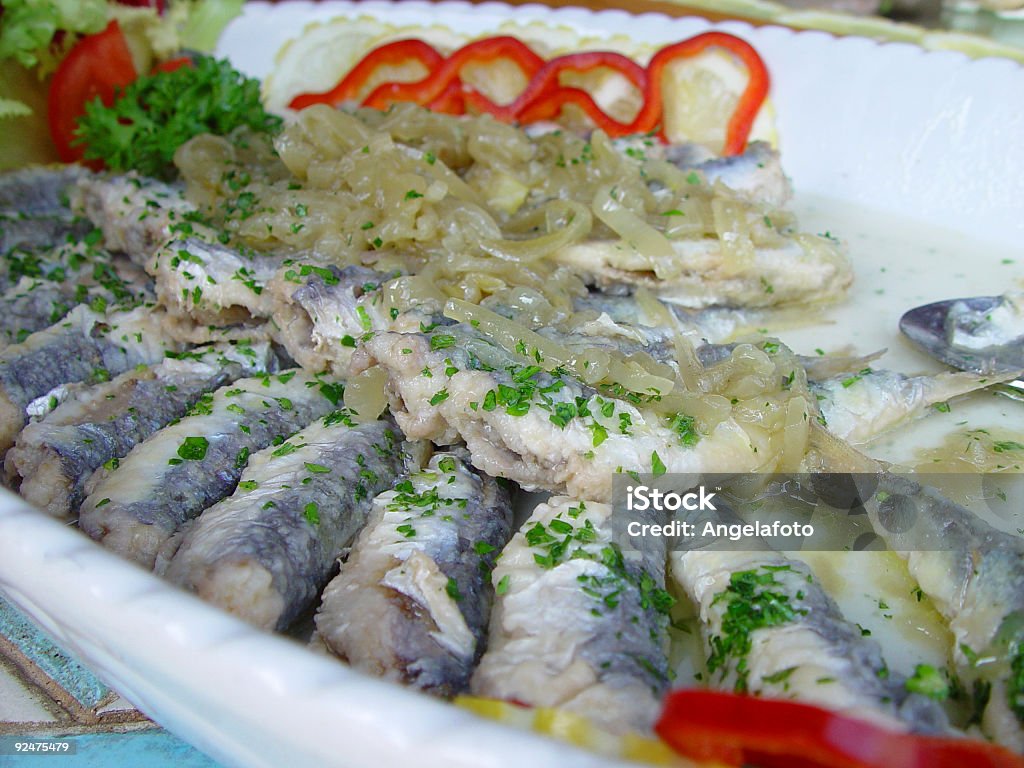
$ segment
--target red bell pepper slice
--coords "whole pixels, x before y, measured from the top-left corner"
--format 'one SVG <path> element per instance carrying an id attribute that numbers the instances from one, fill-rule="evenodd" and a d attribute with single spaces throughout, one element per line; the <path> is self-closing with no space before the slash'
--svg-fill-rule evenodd
<path id="1" fill-rule="evenodd" d="M 663 118 L 663 96 L 661 90 L 661 80 L 665 67 L 677 59 L 692 57 L 711 47 L 720 47 L 739 58 L 748 71 L 748 82 L 736 106 L 728 124 L 723 154 L 727 156 L 741 153 L 745 147 L 754 121 L 767 95 L 770 84 L 770 79 L 766 66 L 754 48 L 742 39 L 723 32 L 706 32 L 660 49 L 649 62 L 647 69 L 648 80 L 644 103 L 631 126 L 631 133 L 647 133 L 657 129 Z"/>
<path id="2" fill-rule="evenodd" d="M 52 139 L 62 162 L 82 161 L 84 148 L 74 143 L 78 119 L 84 114 L 86 104 L 98 96 L 105 105 L 113 104 L 117 89 L 128 85 L 136 79 L 137 72 L 124 36 L 116 20 L 99 33 L 82 38 L 61 62 L 55 73 L 48 94 L 48 121 Z"/>
<path id="3" fill-rule="evenodd" d="M 568 71 L 585 72 L 600 68 L 608 68 L 625 76 L 642 94 L 645 90 L 647 78 L 645 69 L 631 59 L 615 52 L 605 51 L 589 51 L 559 56 L 548 61 L 537 71 L 521 94 L 510 104 L 502 106 L 494 105 L 474 92 L 467 94 L 467 100 L 479 111 L 485 111 L 506 122 L 520 121 L 524 123 L 556 117 L 561 103 L 576 103 L 601 127 L 611 131 L 613 136 L 624 135 L 617 126 L 627 127 L 609 116 L 581 89 L 562 86 L 559 79 L 562 73 Z"/>
<path id="4" fill-rule="evenodd" d="M 523 108 L 518 117 L 521 123 L 526 124 L 557 118 L 563 107 L 568 104 L 573 104 L 582 110 L 596 126 L 613 138 L 631 135 L 630 125 L 622 123 L 607 115 L 588 93 L 578 88 L 560 86 L 541 94 Z"/>
<path id="5" fill-rule="evenodd" d="M 431 111 L 453 115 L 463 115 L 466 111 L 467 95 L 460 81 L 454 80 L 438 96 L 426 105 Z M 481 94 L 475 94 L 490 104 L 493 103 Z"/>
<path id="6" fill-rule="evenodd" d="M 336 106 L 346 101 L 356 99 L 362 89 L 379 67 L 390 65 L 399 65 L 412 60 L 419 61 L 431 74 L 444 62 L 444 57 L 429 44 L 419 39 L 403 39 L 382 45 L 369 52 L 334 88 L 322 93 L 302 93 L 293 98 L 289 105 L 291 109 L 299 110 L 314 104 L 325 104 Z"/>
<path id="7" fill-rule="evenodd" d="M 682 755 L 700 761 L 712 761 L 731 766 L 751 765 L 763 768 L 1024 768 L 1024 758 L 1002 747 L 983 741 L 906 733 L 807 704 L 707 690 L 682 690 L 670 693 L 655 729 L 660 738 Z"/>
<path id="8" fill-rule="evenodd" d="M 408 83 L 386 83 L 379 86 L 364 100 L 363 106 L 386 110 L 394 102 L 409 101 L 422 105 L 427 105 L 439 97 L 453 84 L 457 82 L 463 68 L 472 63 L 486 63 L 502 59 L 509 59 L 517 65 L 528 79 L 532 79 L 545 62 L 531 49 L 517 38 L 507 36 L 497 36 L 474 41 L 455 51 L 426 77 L 419 81 Z"/>

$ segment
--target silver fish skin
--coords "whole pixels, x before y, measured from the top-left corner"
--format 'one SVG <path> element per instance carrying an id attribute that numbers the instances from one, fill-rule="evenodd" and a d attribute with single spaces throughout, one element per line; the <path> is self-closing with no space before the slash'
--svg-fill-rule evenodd
<path id="1" fill-rule="evenodd" d="M 780 153 L 764 141 L 751 141 L 741 154 L 729 157 L 719 157 L 703 145 L 695 143 L 662 144 L 645 137 L 627 137 L 613 142 L 617 149 L 633 157 L 667 161 L 681 170 L 699 173 L 709 184 L 722 183 L 744 200 L 778 209 L 786 205 L 792 197 L 792 184 L 782 169 Z"/>
<path id="2" fill-rule="evenodd" d="M 635 296 L 620 296 L 595 293 L 574 300 L 574 309 L 584 317 L 597 316 L 579 327 L 580 332 L 598 335 L 613 335 L 638 336 L 648 344 L 670 344 L 676 332 L 694 342 L 722 343 L 744 329 L 765 325 L 766 314 L 760 311 L 713 307 L 697 310 L 651 299 L 663 310 L 658 316 L 650 316 Z M 611 334 L 606 330 L 611 323 L 614 327 Z"/>
<path id="3" fill-rule="evenodd" d="M 121 176 L 96 175 L 83 177 L 69 190 L 70 204 L 72 211 L 87 218 L 102 230 L 104 246 L 112 251 L 124 253 L 137 265 L 145 267 L 156 250 L 172 236 L 172 228 L 179 224 L 187 231 L 194 228 L 187 218 L 196 212 L 195 207 L 185 199 L 182 189 L 132 172 Z"/>
<path id="4" fill-rule="evenodd" d="M 279 270 L 270 287 L 274 302 L 273 314 L 278 339 L 294 360 L 307 369 L 326 371 L 343 378 L 347 375 L 352 353 L 363 335 L 371 331 L 388 329 L 394 319 L 387 313 L 380 288 L 389 276 L 385 273 L 359 266 L 340 267 L 298 262 Z"/>
<path id="5" fill-rule="evenodd" d="M 35 165 L 16 171 L 0 174 L 0 212 L 19 213 L 28 216 L 54 216 L 66 219 L 71 218 L 68 202 L 70 191 L 78 181 L 94 177 L 93 173 L 83 166 L 71 164 L 46 166 Z"/>
<path id="6" fill-rule="evenodd" d="M 819 420 L 832 434 L 855 445 L 862 444 L 904 423 L 924 416 L 931 412 L 933 406 L 984 387 L 993 380 L 968 373 L 942 373 L 931 376 L 906 376 L 897 372 L 865 368 L 859 373 L 844 375 L 809 383 L 810 390 L 815 395 L 820 415 Z"/>
<path id="7" fill-rule="evenodd" d="M 65 242 L 69 237 L 77 240 L 87 235 L 93 228 L 91 223 L 82 218 L 65 218 L 57 215 L 35 216 L 7 213 L 0 211 L 0 254 L 7 256 L 13 252 L 30 253 L 48 250 L 57 244 Z M 0 262 L 0 272 L 5 272 L 5 266 Z"/>
<path id="8" fill-rule="evenodd" d="M 674 552 L 670 557 L 671 578 L 698 608 L 708 659 L 708 680 L 715 687 L 750 694 L 795 699 L 901 730 L 940 732 L 948 728 L 945 713 L 936 702 L 919 694 L 908 694 L 903 677 L 889 670 L 877 641 L 863 636 L 860 627 L 844 618 L 839 608 L 803 563 L 771 551 L 725 551 L 695 550 Z M 732 611 L 761 618 L 762 624 L 751 630 L 729 620 Z"/>
<path id="9" fill-rule="evenodd" d="M 1024 750 L 1024 595 L 1024 538 L 1002 531 L 913 477 L 881 473 L 874 488 L 862 488 L 861 498 L 875 532 L 907 562 L 908 569 L 948 623 L 954 637 L 952 657 L 959 676 L 980 709 L 980 727 L 992 739 L 1017 751 Z"/>
<path id="10" fill-rule="evenodd" d="M 683 436 L 672 419 L 621 399 L 603 395 L 569 375 L 554 375 L 526 364 L 496 346 L 465 323 L 436 328 L 430 333 L 380 333 L 365 341 L 353 361 L 353 373 L 378 364 L 388 373 L 387 390 L 393 414 L 407 437 L 448 445 L 462 438 L 471 453 L 474 466 L 493 476 L 512 479 L 528 490 L 541 489 L 606 502 L 611 500 L 612 478 L 616 472 L 651 472 L 659 461 L 667 472 L 693 475 L 728 467 L 730 471 L 755 471 L 774 455 L 763 436 L 749 434 L 733 418 L 724 419 L 694 444 Z"/>
<path id="11" fill-rule="evenodd" d="M 407 461 L 400 432 L 390 419 L 362 424 L 354 423 L 351 413 L 342 408 L 313 423 L 278 446 L 269 447 L 251 456 L 235 492 L 202 513 L 184 532 L 164 569 L 158 561 L 157 572 L 250 623 L 266 629 L 286 629 L 296 617 L 314 605 L 335 564 L 365 524 L 375 496 L 390 487 Z"/>
<path id="12" fill-rule="evenodd" d="M 742 199 L 780 209 L 792 199 L 792 185 L 782 169 L 780 154 L 766 142 L 754 141 L 749 144 L 741 154 L 731 157 L 713 157 L 701 145 L 689 144 L 667 145 L 664 149 L 666 159 L 684 170 L 691 170 L 701 172 L 710 184 L 721 183 L 738 194 Z"/>
<path id="13" fill-rule="evenodd" d="M 316 618 L 318 638 L 353 667 L 447 697 L 465 691 L 474 667 L 484 648 L 493 592 L 488 576 L 495 557 L 511 537 L 512 511 L 508 491 L 495 479 L 475 472 L 457 453 L 437 453 L 423 471 L 413 474 L 374 500 L 370 519 L 336 578 L 326 587 Z"/>
<path id="14" fill-rule="evenodd" d="M 169 346 L 161 332 L 162 312 L 145 306 L 126 311 L 96 312 L 80 304 L 56 324 L 30 335 L 23 341 L 0 350 L 0 453 L 8 450 L 27 421 L 26 405 L 60 385 L 90 380 L 106 380 L 140 364 L 149 365 L 162 361 Z"/>
<path id="15" fill-rule="evenodd" d="M 238 324 L 254 319 L 264 320 L 270 317 L 273 307 L 273 300 L 265 288 L 281 264 L 281 258 L 272 256 L 247 257 L 226 246 L 192 237 L 172 240 L 158 249 L 146 268 L 156 281 L 158 298 L 170 314 L 201 326 L 212 325 L 222 326 Z"/>
<path id="16" fill-rule="evenodd" d="M 669 680 L 667 625 L 672 599 L 664 590 L 665 550 L 663 542 L 650 536 L 641 540 L 642 549 L 622 551 L 613 540 L 611 505 L 554 496 L 538 506 L 502 552 L 491 576 L 497 595 L 491 621 L 489 645 L 472 679 L 471 692 L 476 695 L 523 702 L 529 705 L 561 708 L 584 715 L 600 727 L 615 733 L 633 730 L 649 731 L 656 720 Z"/>
<path id="17" fill-rule="evenodd" d="M 126 372 L 105 383 L 80 389 L 43 418 L 27 425 L 5 458 L 5 470 L 24 498 L 55 517 L 68 518 L 74 515 L 85 496 L 85 486 L 90 474 L 106 462 L 115 463 L 135 446 L 174 420 L 181 417 L 207 393 L 235 379 L 277 369 L 276 361 L 268 344 L 251 345 L 227 344 L 195 349 L 151 366 Z"/>
<path id="18" fill-rule="evenodd" d="M 341 388 L 298 370 L 290 371 L 238 380 L 201 399 L 185 417 L 135 446 L 114 471 L 104 476 L 100 469 L 85 487 L 88 494 L 80 509 L 79 528 L 103 545 L 151 569 L 162 546 L 185 522 L 234 491 L 250 454 L 285 438 L 336 408 Z"/>

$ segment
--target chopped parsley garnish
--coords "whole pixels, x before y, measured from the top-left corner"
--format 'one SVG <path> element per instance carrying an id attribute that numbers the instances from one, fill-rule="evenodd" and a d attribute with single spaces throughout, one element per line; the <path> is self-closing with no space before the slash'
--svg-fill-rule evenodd
<path id="1" fill-rule="evenodd" d="M 432 336 L 430 342 L 430 347 L 432 351 L 436 351 L 448 348 L 453 346 L 456 344 L 456 340 L 455 336 L 447 334 L 437 334 Z"/>
<path id="2" fill-rule="evenodd" d="M 995 441 L 993 444 L 993 450 L 997 453 L 1001 453 L 1009 451 L 1024 451 L 1024 444 L 1011 440 L 1007 440 L 1003 441 Z"/>
<path id="3" fill-rule="evenodd" d="M 653 451 L 651 458 L 652 474 L 656 477 L 666 474 L 667 468 L 656 451 Z"/>
<path id="4" fill-rule="evenodd" d="M 184 460 L 201 460 L 205 458 L 209 444 L 207 438 L 200 436 L 188 436 L 177 449 L 177 455 Z"/>
<path id="5" fill-rule="evenodd" d="M 319 508 L 317 502 L 310 502 L 305 505 L 303 512 L 305 519 L 312 525 L 318 525 L 320 522 Z"/>
<path id="6" fill-rule="evenodd" d="M 506 573 L 499 581 L 495 588 L 496 594 L 500 596 L 506 594 L 509 588 L 510 576 Z"/>
<path id="7" fill-rule="evenodd" d="M 712 606 L 725 604 L 719 633 L 710 637 L 711 653 L 707 662 L 709 673 L 721 669 L 721 676 L 724 681 L 732 661 L 736 677 L 735 688 L 736 692 L 746 692 L 749 671 L 747 658 L 752 646 L 751 635 L 756 629 L 784 625 L 807 613 L 806 609 L 797 608 L 784 591 L 771 589 L 783 585 L 776 578 L 776 571 L 761 568 L 733 573 L 728 586 L 713 597 Z"/>
<path id="8" fill-rule="evenodd" d="M 457 582 L 454 578 L 449 577 L 446 586 L 446 592 L 451 599 L 458 601 L 462 599 L 462 595 L 459 590 Z"/>
<path id="9" fill-rule="evenodd" d="M 906 680 L 905 687 L 908 692 L 921 694 L 937 700 L 945 700 L 949 695 L 949 685 L 947 680 L 935 667 L 925 664 L 918 664 L 915 668 L 913 675 Z"/>
<path id="10" fill-rule="evenodd" d="M 856 374 L 841 381 L 842 388 L 848 388 L 854 385 L 864 377 L 872 372 L 872 368 L 864 368 Z"/>

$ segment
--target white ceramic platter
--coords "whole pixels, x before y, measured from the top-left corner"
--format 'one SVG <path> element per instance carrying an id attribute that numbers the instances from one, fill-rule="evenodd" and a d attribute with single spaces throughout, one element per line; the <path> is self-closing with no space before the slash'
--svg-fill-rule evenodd
<path id="1" fill-rule="evenodd" d="M 850 301 L 830 313 L 830 325 L 785 336 L 800 348 L 856 345 L 862 352 L 887 345 L 896 351 L 885 362 L 908 371 L 927 364 L 899 341 L 894 327 L 900 311 L 916 302 L 958 295 L 998 293 L 1022 282 L 1024 252 L 1024 68 L 1006 60 L 969 60 L 961 54 L 926 52 L 912 46 L 733 23 L 716 26 L 750 40 L 764 56 L 772 74 L 783 161 L 798 191 L 797 207 L 807 229 L 831 231 L 848 240 L 859 280 Z M 228 765 L 255 766 L 545 766 L 608 765 L 608 761 L 537 736 L 491 723 L 430 698 L 360 675 L 284 639 L 258 632 L 107 553 L 71 528 L 44 517 L 5 492 L 0 498 L 0 589 L 151 717 Z M 263 77 L 272 69 L 275 51 L 312 21 L 366 14 L 397 24 L 442 23 L 471 34 L 493 30 L 509 19 L 570 25 L 589 35 L 626 34 L 650 44 L 674 41 L 715 26 L 702 20 L 526 6 L 402 3 L 292 2 L 272 5 L 255 2 L 227 29 L 217 50 L 249 74 Z M 971 419 L 1024 426 L 1024 406 L 991 398 L 964 407 Z M 902 443 L 896 439 L 879 448 L 898 452 Z"/>

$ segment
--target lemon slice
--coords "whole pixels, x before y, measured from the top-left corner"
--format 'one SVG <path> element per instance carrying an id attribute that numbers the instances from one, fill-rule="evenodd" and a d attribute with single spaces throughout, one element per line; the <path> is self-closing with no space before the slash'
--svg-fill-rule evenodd
<path id="1" fill-rule="evenodd" d="M 338 18 L 327 22 L 308 25 L 300 36 L 287 42 L 276 55 L 274 69 L 264 82 L 263 95 L 268 111 L 282 112 L 294 96 L 304 92 L 322 92 L 330 89 L 382 38 L 394 31 L 395 27 L 368 17 L 353 18 Z"/>
<path id="2" fill-rule="evenodd" d="M 667 67 L 662 80 L 665 134 L 673 143 L 692 142 L 704 145 L 717 154 L 722 152 L 729 119 L 748 81 L 748 74 L 742 64 L 729 55 L 716 50 L 708 50 L 694 57 L 678 60 Z M 777 142 L 774 107 L 767 98 L 753 124 L 749 140 L 763 140 L 774 146 Z"/>
<path id="3" fill-rule="evenodd" d="M 495 103 L 504 105 L 513 101 L 527 87 L 528 79 L 517 65 L 509 60 L 502 59 L 487 64 L 469 63 L 463 67 L 460 74 L 461 80 L 486 96 Z"/>

